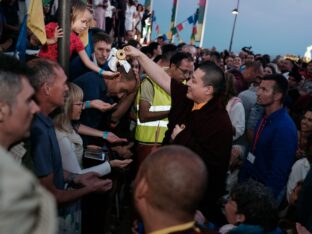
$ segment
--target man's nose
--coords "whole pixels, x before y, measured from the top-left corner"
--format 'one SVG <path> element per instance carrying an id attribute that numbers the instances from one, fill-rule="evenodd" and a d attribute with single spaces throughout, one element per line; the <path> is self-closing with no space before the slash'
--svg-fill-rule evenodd
<path id="1" fill-rule="evenodd" d="M 39 112 L 40 110 L 40 108 L 35 101 L 32 101 L 31 112 L 34 114 Z"/>

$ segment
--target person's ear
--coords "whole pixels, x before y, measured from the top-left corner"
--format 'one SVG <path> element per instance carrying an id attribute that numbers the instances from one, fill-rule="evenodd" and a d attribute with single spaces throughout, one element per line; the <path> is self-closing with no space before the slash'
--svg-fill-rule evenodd
<path id="1" fill-rule="evenodd" d="M 8 104 L 4 102 L 0 102 L 0 122 L 3 122 L 5 118 L 8 114 L 10 110 L 10 109 Z"/>
<path id="2" fill-rule="evenodd" d="M 274 93 L 274 100 L 277 101 L 282 99 L 282 93 L 278 92 L 276 93 Z"/>
<path id="3" fill-rule="evenodd" d="M 143 198 L 147 196 L 146 195 L 148 190 L 148 184 L 145 177 L 141 177 L 143 178 L 139 179 L 137 183 L 136 183 L 134 196 L 136 201 L 143 199 Z"/>
<path id="4" fill-rule="evenodd" d="M 134 199 L 135 205 L 138 211 L 141 215 L 141 216 L 145 216 L 143 215 L 146 214 L 147 208 L 149 206 L 148 201 L 148 185 L 147 181 L 145 177 L 140 177 L 142 178 L 136 179 L 136 180 L 134 192 Z"/>
<path id="5" fill-rule="evenodd" d="M 208 95 L 212 95 L 214 93 L 214 89 L 213 86 L 209 85 L 208 84 L 205 88 L 205 94 Z"/>
<path id="6" fill-rule="evenodd" d="M 51 88 L 48 83 L 44 83 L 42 86 L 43 92 L 46 96 L 49 96 L 50 94 Z"/>
<path id="7" fill-rule="evenodd" d="M 244 223 L 246 219 L 244 214 L 236 214 L 236 223 Z"/>

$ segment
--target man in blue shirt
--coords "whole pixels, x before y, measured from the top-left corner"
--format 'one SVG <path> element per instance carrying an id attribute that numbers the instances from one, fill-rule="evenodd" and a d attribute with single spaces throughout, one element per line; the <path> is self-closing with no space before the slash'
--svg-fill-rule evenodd
<path id="1" fill-rule="evenodd" d="M 240 172 L 239 179 L 242 181 L 251 178 L 262 183 L 271 189 L 278 201 L 282 198 L 284 189 L 293 163 L 295 159 L 295 154 L 297 147 L 297 130 L 295 124 L 288 114 L 287 110 L 283 106 L 283 102 L 287 94 L 288 84 L 286 79 L 284 76 L 277 74 L 263 77 L 257 92 L 257 103 L 264 107 L 265 114 L 255 128 L 253 142 L 250 150 Z"/>
<path id="2" fill-rule="evenodd" d="M 41 184 L 49 190 L 54 196 L 58 204 L 62 204 L 70 202 L 92 192 L 99 191 L 107 191 L 111 186 L 111 181 L 98 179 L 96 173 L 89 173 L 78 175 L 63 171 L 60 151 L 51 119 L 49 115 L 58 108 L 64 106 L 67 95 L 68 87 L 66 83 L 67 78 L 62 68 L 55 62 L 44 59 L 34 59 L 28 65 L 36 72 L 31 80 L 32 84 L 35 89 L 35 97 L 40 108 L 40 112 L 35 117 L 31 129 L 31 151 L 34 163 L 35 173 L 39 178 Z M 70 190 L 65 190 L 65 182 L 75 183 L 81 185 L 80 189 Z"/>

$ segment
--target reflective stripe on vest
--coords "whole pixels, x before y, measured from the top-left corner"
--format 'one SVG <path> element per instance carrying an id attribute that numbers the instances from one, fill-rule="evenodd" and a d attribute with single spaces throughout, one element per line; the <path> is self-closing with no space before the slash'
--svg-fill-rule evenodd
<path id="1" fill-rule="evenodd" d="M 161 143 L 165 135 L 166 130 L 167 132 L 168 119 L 166 118 L 160 120 L 147 122 L 143 123 L 139 121 L 138 113 L 137 116 L 137 124 L 135 134 L 135 139 L 138 141 L 148 143 Z M 154 96 L 151 107 L 149 109 L 150 112 L 169 111 L 171 107 L 171 97 L 160 87 L 155 83 L 149 79 L 149 80 L 144 82 L 148 82 L 150 81 L 153 86 L 154 90 Z M 139 105 L 138 105 L 140 98 L 138 91 L 138 96 L 136 100 L 137 102 L 137 114 L 139 111 Z"/>
<path id="2" fill-rule="evenodd" d="M 165 111 L 169 111 L 171 107 L 172 106 L 169 105 L 165 106 L 151 106 L 149 110 L 151 112 Z M 137 111 L 139 111 L 139 105 L 137 105 Z"/>
<path id="3" fill-rule="evenodd" d="M 142 123 L 138 120 L 140 119 L 137 120 L 137 125 L 142 126 L 146 126 L 163 127 L 167 128 L 168 121 L 162 121 L 164 120 L 157 121 L 153 121 Z"/>

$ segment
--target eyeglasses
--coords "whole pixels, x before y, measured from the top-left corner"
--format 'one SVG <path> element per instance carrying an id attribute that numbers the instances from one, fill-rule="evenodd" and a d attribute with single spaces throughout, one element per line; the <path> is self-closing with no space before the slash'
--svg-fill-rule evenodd
<path id="1" fill-rule="evenodd" d="M 176 67 L 183 73 L 184 77 L 188 78 L 192 76 L 193 75 L 193 71 L 185 70 L 180 68 L 180 67 Z"/>

